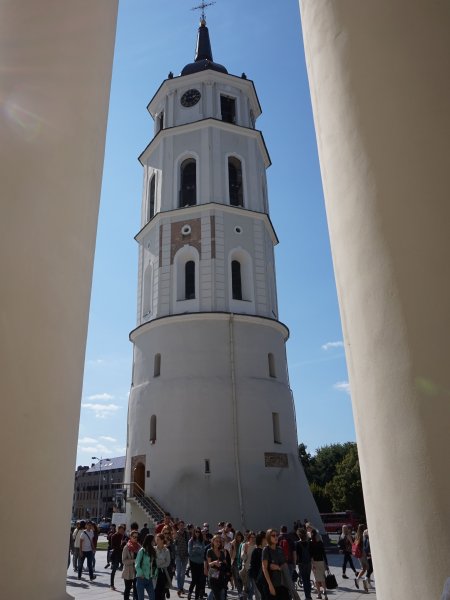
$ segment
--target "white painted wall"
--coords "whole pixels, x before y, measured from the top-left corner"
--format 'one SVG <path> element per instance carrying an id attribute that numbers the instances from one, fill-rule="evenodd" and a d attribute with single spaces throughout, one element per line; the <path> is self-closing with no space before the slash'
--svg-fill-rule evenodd
<path id="1" fill-rule="evenodd" d="M 146 491 L 173 514 L 198 523 L 229 519 L 237 526 L 261 528 L 306 517 L 319 522 L 318 514 L 297 456 L 297 441 L 291 394 L 288 384 L 285 357 L 286 328 L 279 323 L 255 317 L 245 317 L 211 313 L 170 317 L 146 324 L 132 334 L 135 347 L 134 385 L 130 397 L 127 477 L 131 478 L 129 463 L 132 456 L 146 454 L 146 469 L 150 469 L 150 478 L 146 479 Z M 287 453 L 290 468 L 265 467 L 264 456 L 265 452 Z M 279 413 L 282 444 L 273 443 L 272 412 Z M 150 416 L 157 416 L 157 442 L 152 445 L 149 440 Z M 268 352 L 275 356 L 277 378 L 269 377 Z M 154 356 L 157 352 L 161 354 L 161 375 L 153 377 Z M 204 475 L 204 459 L 210 460 L 211 475 Z M 241 487 L 242 505 L 239 501 L 239 479 Z M 239 476 L 236 466 L 236 452 L 238 457 Z"/>

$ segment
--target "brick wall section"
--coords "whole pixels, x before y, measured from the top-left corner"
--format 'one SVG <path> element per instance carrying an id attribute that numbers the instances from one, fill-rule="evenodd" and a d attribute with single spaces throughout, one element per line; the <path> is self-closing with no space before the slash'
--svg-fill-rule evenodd
<path id="1" fill-rule="evenodd" d="M 201 220 L 199 217 L 198 219 L 186 220 L 171 223 L 171 256 L 170 263 L 173 264 L 174 257 L 177 251 L 185 245 L 188 244 L 195 247 L 198 251 L 201 257 Z M 181 230 L 184 225 L 190 225 L 191 229 L 191 233 L 187 235 L 182 235 Z"/>

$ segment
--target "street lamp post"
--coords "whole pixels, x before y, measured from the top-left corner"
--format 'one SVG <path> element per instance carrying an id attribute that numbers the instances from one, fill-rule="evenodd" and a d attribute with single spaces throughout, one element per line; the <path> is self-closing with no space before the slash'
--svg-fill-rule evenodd
<path id="1" fill-rule="evenodd" d="M 100 502 L 101 487 L 102 469 L 102 461 L 104 460 L 108 461 L 111 459 L 107 458 L 103 459 L 102 457 L 98 458 L 99 457 L 92 457 L 93 460 L 98 460 L 99 468 L 99 473 L 98 490 L 97 511 L 97 525 L 99 522 Z"/>

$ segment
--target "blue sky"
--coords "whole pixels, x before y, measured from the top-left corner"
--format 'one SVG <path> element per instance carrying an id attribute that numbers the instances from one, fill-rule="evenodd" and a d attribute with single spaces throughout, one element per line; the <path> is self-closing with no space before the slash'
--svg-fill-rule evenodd
<path id="1" fill-rule="evenodd" d="M 270 215 L 280 241 L 276 249 L 276 265 L 280 319 L 289 327 L 291 336 L 287 345 L 290 379 L 295 399 L 299 441 L 303 441 L 311 452 L 324 444 L 354 440 L 355 436 L 342 338 L 304 56 L 297 0 L 219 0 L 206 12 L 214 59 L 236 76 L 244 72 L 254 81 L 263 112 L 256 125 L 263 133 L 272 161 L 268 174 Z M 142 187 L 142 169 L 136 158 L 152 138 L 153 122 L 145 107 L 170 70 L 177 76 L 185 64 L 193 60 L 199 14 L 190 10 L 196 0 L 125 0 L 120 3 L 113 74 L 85 368 L 77 464 L 90 464 L 91 456 L 116 457 L 125 452 L 127 404 L 131 378 L 132 347 L 127 335 L 136 325 L 137 244 L 133 239 L 139 228 Z"/>

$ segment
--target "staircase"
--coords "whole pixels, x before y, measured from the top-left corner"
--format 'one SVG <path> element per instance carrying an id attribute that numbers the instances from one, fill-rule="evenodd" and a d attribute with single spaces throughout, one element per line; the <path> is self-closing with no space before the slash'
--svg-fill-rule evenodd
<path id="1" fill-rule="evenodd" d="M 145 513 L 147 515 L 149 520 L 154 526 L 163 520 L 166 511 L 157 503 L 155 499 L 147 495 L 143 489 L 136 483 L 125 484 L 129 489 L 128 501 L 135 502 Z"/>

